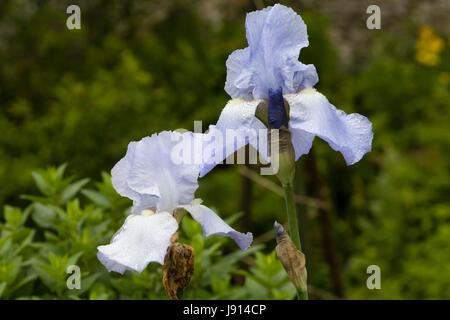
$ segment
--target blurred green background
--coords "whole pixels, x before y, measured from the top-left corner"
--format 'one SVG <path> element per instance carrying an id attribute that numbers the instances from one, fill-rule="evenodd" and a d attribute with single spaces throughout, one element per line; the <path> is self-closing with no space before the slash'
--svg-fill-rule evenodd
<path id="1" fill-rule="evenodd" d="M 223 90 L 226 74 L 225 61 L 230 53 L 247 45 L 245 37 L 245 13 L 273 3 L 269 1 L 99 0 L 94 1 L 2 0 L 0 7 L 0 205 L 4 208 L 0 221 L 0 297 L 4 299 L 32 298 L 39 299 L 167 299 L 161 280 L 161 266 L 153 264 L 141 274 L 111 275 L 96 259 L 96 245 L 107 243 L 123 221 L 131 202 L 119 197 L 111 187 L 108 174 L 113 165 L 124 155 L 129 142 L 162 130 L 193 129 L 193 120 L 202 120 L 204 129 L 215 122 L 229 97 Z M 308 27 L 310 46 L 301 51 L 300 61 L 316 65 L 320 80 L 317 87 L 337 108 L 366 115 L 373 123 L 374 138 L 372 151 L 356 164 L 347 168 L 341 155 L 316 138 L 312 152 L 297 162 L 296 189 L 303 247 L 306 255 L 311 298 L 386 299 L 450 299 L 450 181 L 449 177 L 450 35 L 438 18 L 450 14 L 441 8 L 442 1 L 435 1 L 434 14 L 422 15 L 418 1 L 381 4 L 382 30 L 369 30 L 365 27 L 367 2 L 358 0 L 347 6 L 332 5 L 328 0 L 319 5 L 311 1 L 282 1 L 301 14 Z M 218 166 L 201 181 L 197 195 L 241 231 L 252 231 L 255 237 L 254 248 L 241 253 L 231 240 L 218 237 L 203 238 L 198 224 L 188 218 L 183 221 L 182 240 L 194 247 L 196 254 L 195 275 L 181 296 L 185 298 L 291 299 L 296 295 L 274 254 L 275 242 L 272 226 L 274 221 L 286 222 L 283 199 L 279 194 L 276 179 L 255 175 L 257 166 Z M 82 272 L 82 290 L 68 290 L 66 286 L 66 266 L 78 264 Z M 66 6 L 75 3 L 81 7 L 81 30 L 66 29 Z M 368 265 L 378 265 L 381 269 L 381 290 L 369 290 L 366 285 Z"/>

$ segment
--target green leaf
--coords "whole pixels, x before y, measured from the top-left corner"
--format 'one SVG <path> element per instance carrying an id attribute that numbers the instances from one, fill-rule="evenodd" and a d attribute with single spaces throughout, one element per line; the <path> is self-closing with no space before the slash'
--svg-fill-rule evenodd
<path id="1" fill-rule="evenodd" d="M 12 292 L 19 289 L 28 283 L 35 280 L 37 277 L 37 275 L 36 274 L 32 274 L 30 275 L 29 275 L 23 279 L 17 284 L 10 289 L 9 292 Z"/>
<path id="2" fill-rule="evenodd" d="M 212 266 L 210 271 L 213 273 L 219 274 L 223 274 L 229 272 L 229 271 L 233 266 L 236 263 L 241 259 L 246 256 L 250 255 L 260 250 L 265 246 L 261 245 L 255 245 L 244 251 L 239 250 L 232 253 L 226 256 Z"/>
<path id="3" fill-rule="evenodd" d="M 21 268 L 22 258 L 23 257 L 19 256 L 13 259 L 9 262 L 6 262 L 0 263 L 0 282 L 4 281 L 10 284 L 13 283 L 18 275 Z"/>
<path id="4" fill-rule="evenodd" d="M 101 275 L 101 273 L 95 273 L 86 277 L 82 276 L 81 279 L 81 289 L 76 289 L 70 291 L 76 291 L 77 294 L 80 295 L 89 290 L 96 281 Z"/>
<path id="5" fill-rule="evenodd" d="M 65 171 L 67 167 L 67 165 L 69 164 L 65 163 L 61 165 L 56 169 L 56 171 L 55 175 L 57 179 L 62 179 Z"/>
<path id="6" fill-rule="evenodd" d="M 225 219 L 225 222 L 229 225 L 231 226 L 232 225 L 242 217 L 244 213 L 243 212 L 240 212 L 236 213 Z"/>
<path id="7" fill-rule="evenodd" d="M 32 205 L 28 206 L 23 212 L 21 221 L 21 225 L 24 225 L 26 222 L 33 209 Z"/>
<path id="8" fill-rule="evenodd" d="M 14 255 L 16 255 L 16 256 L 26 247 L 31 244 L 34 237 L 36 231 L 35 230 L 31 230 L 29 233 L 29 234 L 25 239 L 15 251 Z"/>
<path id="9" fill-rule="evenodd" d="M 16 227 L 20 226 L 22 221 L 22 213 L 20 209 L 6 205 L 4 208 L 4 214 L 6 222 L 10 225 Z"/>
<path id="10" fill-rule="evenodd" d="M 93 190 L 89 189 L 85 189 L 80 192 L 90 200 L 99 206 L 103 208 L 109 208 L 110 206 L 108 199 L 102 194 L 100 192 Z"/>
<path id="11" fill-rule="evenodd" d="M 0 240 L 0 253 L 1 253 L 5 245 L 6 246 L 9 240 L 10 241 L 12 240 L 10 239 L 14 236 L 11 234 L 6 235 L 4 234 Z"/>
<path id="12" fill-rule="evenodd" d="M 41 227 L 45 228 L 49 228 L 53 227 L 56 221 L 56 213 L 50 206 L 41 204 L 39 203 L 35 203 L 34 206 L 34 210 L 32 214 L 32 219 Z"/>
<path id="13" fill-rule="evenodd" d="M 41 173 L 37 172 L 32 172 L 32 176 L 37 186 L 41 193 L 47 196 L 49 196 L 51 195 L 51 191 L 49 186 L 42 176 Z"/>
<path id="14" fill-rule="evenodd" d="M 4 256 L 6 255 L 6 254 L 12 246 L 13 241 L 12 240 L 13 234 L 10 234 L 4 238 L 0 241 L 0 254 Z"/>
<path id="15" fill-rule="evenodd" d="M 22 195 L 20 196 L 23 200 L 24 199 L 28 200 L 32 202 L 44 204 L 51 204 L 55 201 L 52 198 L 35 196 L 29 195 Z"/>
<path id="16" fill-rule="evenodd" d="M 82 256 L 83 252 L 79 252 L 69 257 L 67 261 L 67 266 L 71 265 L 75 265 L 80 257 Z"/>
<path id="17" fill-rule="evenodd" d="M 85 179 L 78 180 L 77 182 L 71 184 L 67 187 L 66 187 L 62 193 L 62 202 L 65 203 L 71 199 L 79 192 L 81 188 L 87 184 L 90 180 L 89 178 L 85 178 Z"/>
<path id="18" fill-rule="evenodd" d="M 53 291 L 56 291 L 57 284 L 55 280 L 52 276 L 52 270 L 49 269 L 49 266 L 46 265 L 38 262 L 34 262 L 33 264 L 33 268 L 36 273 L 42 281 L 47 287 Z"/>
<path id="19" fill-rule="evenodd" d="M 1 282 L 0 285 L 0 298 L 1 298 L 6 287 L 7 283 L 5 282 Z"/>

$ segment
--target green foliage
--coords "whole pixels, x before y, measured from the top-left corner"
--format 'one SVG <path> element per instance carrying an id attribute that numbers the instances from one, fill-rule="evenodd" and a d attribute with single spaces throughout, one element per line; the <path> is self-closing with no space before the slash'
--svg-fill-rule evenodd
<path id="1" fill-rule="evenodd" d="M 237 271 L 246 276 L 246 281 L 245 286 L 250 293 L 252 297 L 246 297 L 248 298 L 267 299 L 265 298 L 274 299 L 281 299 L 285 300 L 290 299 L 296 294 L 296 289 L 286 276 L 286 273 L 276 256 L 275 252 L 266 255 L 262 253 L 256 253 L 255 265 L 250 268 L 249 272 L 245 271 Z"/>
<path id="2" fill-rule="evenodd" d="M 65 164 L 57 168 L 52 167 L 33 173 L 33 177 L 42 196 L 23 196 L 32 203 L 23 210 L 6 205 L 3 214 L 5 222 L 0 225 L 0 298 L 9 299 L 167 299 L 162 283 L 162 273 L 160 264 L 152 263 L 140 274 L 127 272 L 123 275 L 108 273 L 96 257 L 98 245 L 108 243 L 116 230 L 120 227 L 129 211 L 130 201 L 119 196 L 113 189 L 109 176 L 104 173 L 102 181 L 95 184 L 95 189 L 85 188 L 87 179 L 76 180 L 72 177 L 64 177 Z M 185 216 L 182 223 L 180 241 L 192 245 L 195 253 L 195 272 L 190 284 L 180 293 L 184 299 L 271 299 L 294 298 L 295 290 L 272 252 L 267 255 L 261 252 L 263 246 L 257 244 L 244 252 L 233 246 L 231 252 L 227 248 L 231 241 L 227 238 L 216 236 L 204 238 L 200 224 Z M 72 265 L 78 265 L 81 271 L 81 289 L 68 289 L 67 280 L 71 274 L 67 268 Z M 249 261 L 255 261 L 257 268 L 251 266 L 248 271 L 240 272 L 245 257 Z M 235 215 L 226 221 L 231 224 L 238 219 L 239 215 Z"/>
<path id="3" fill-rule="evenodd" d="M 449 82 L 445 77 L 450 69 L 450 49 L 441 53 L 442 64 L 432 67 L 421 65 L 414 60 L 414 41 L 417 37 L 417 31 L 413 30 L 400 39 L 387 33 L 369 53 L 371 58 L 370 64 L 362 69 L 357 76 L 358 81 L 346 82 L 343 90 L 346 104 L 368 116 L 373 123 L 375 134 L 372 151 L 361 164 L 356 167 L 352 178 L 353 194 L 346 195 L 347 202 L 340 200 L 339 242 L 346 257 L 344 271 L 350 298 L 426 299 L 450 298 L 449 275 L 450 255 L 446 254 L 450 249 L 449 235 L 450 215 L 450 205 L 448 198 L 450 183 L 448 153 L 450 140 L 448 131 L 450 99 Z M 372 264 L 380 265 L 382 281 L 382 290 L 367 290 L 363 284 L 367 278 L 366 267 Z M 338 180 L 344 178 L 329 168 L 330 174 L 335 176 L 330 188 L 335 196 L 347 186 Z M 392 54 L 384 54 L 393 48 Z"/>
<path id="4" fill-rule="evenodd" d="M 111 186 L 108 174 L 97 175 L 103 170 L 107 171 L 125 154 L 127 143 L 159 131 L 181 128 L 192 129 L 194 120 L 203 120 L 203 128 L 216 121 L 228 97 L 223 89 L 226 75 L 225 61 L 232 51 L 246 46 L 244 23 L 245 12 L 255 9 L 250 2 L 242 7 L 230 5 L 219 15 L 211 14 L 196 1 L 77 0 L 82 10 L 82 30 L 68 31 L 65 26 L 67 1 L 40 0 L 38 5 L 33 1 L 1 0 L 0 5 L 0 62 L 0 129 L 0 206 L 4 205 L 0 244 L 0 297 L 10 299 L 28 297 L 38 298 L 129 299 L 165 298 L 159 266 L 153 264 L 141 274 L 108 274 L 95 258 L 96 246 L 108 242 L 128 213 L 129 201 L 118 196 Z M 423 65 L 414 59 L 420 26 L 409 24 L 405 28 L 385 26 L 382 33 L 366 30 L 364 46 L 352 48 L 355 56 L 343 62 L 337 53 L 349 51 L 330 41 L 327 17 L 306 10 L 298 9 L 307 24 L 310 46 L 301 50 L 300 61 L 316 65 L 320 80 L 316 87 L 337 107 L 347 112 L 358 112 L 372 120 L 374 134 L 373 149 L 357 164 L 347 168 L 342 157 L 318 138 L 314 143 L 319 173 L 331 207 L 332 231 L 347 298 L 449 298 L 450 235 L 449 170 L 450 51 L 447 37 L 437 65 Z M 271 246 L 244 253 L 236 251 L 227 239 L 204 239 L 196 223 L 187 218 L 183 221 L 181 238 L 197 250 L 196 273 L 183 294 L 187 298 L 288 297 L 291 289 L 275 276 L 279 267 L 271 265 Z M 308 281 L 312 286 L 329 292 L 333 291 L 329 265 L 324 257 L 323 236 L 316 209 L 299 205 L 302 240 L 307 259 Z M 220 166 L 202 179 L 198 194 L 226 218 L 243 209 L 241 175 L 231 166 Z M 250 212 L 242 217 L 240 229 L 253 232 L 256 237 L 268 231 L 275 220 L 286 221 L 281 197 L 254 182 L 251 187 Z M 74 258 L 81 267 L 86 291 L 66 290 L 60 276 L 67 277 L 64 269 Z M 311 159 L 305 154 L 297 164 L 297 193 L 312 196 L 306 181 L 310 173 L 304 165 Z M 373 263 L 381 267 L 382 290 L 368 290 L 366 268 Z M 39 168 L 69 162 L 68 174 L 102 181 L 93 183 L 86 179 L 65 178 L 65 166 L 30 174 Z M 361 23 L 356 19 L 345 24 L 345 35 Z M 263 282 L 255 280 L 262 277 L 261 272 L 267 277 Z M 35 183 L 41 194 L 35 195 Z"/>

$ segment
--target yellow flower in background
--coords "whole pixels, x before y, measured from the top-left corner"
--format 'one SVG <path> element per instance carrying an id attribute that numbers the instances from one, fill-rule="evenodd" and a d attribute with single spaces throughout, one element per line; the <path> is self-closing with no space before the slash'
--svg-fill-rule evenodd
<path id="1" fill-rule="evenodd" d="M 417 62 L 425 65 L 432 66 L 439 64 L 440 60 L 440 53 L 444 48 L 444 40 L 440 36 L 436 34 L 432 27 L 428 26 L 424 26 L 420 29 L 419 36 L 416 42 L 416 53 L 415 57 Z"/>

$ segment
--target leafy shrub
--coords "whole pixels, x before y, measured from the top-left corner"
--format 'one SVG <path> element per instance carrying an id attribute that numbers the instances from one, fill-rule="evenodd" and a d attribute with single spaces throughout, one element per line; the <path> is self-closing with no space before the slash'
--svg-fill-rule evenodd
<path id="1" fill-rule="evenodd" d="M 64 176 L 66 165 L 56 168 L 52 167 L 32 174 L 41 196 L 23 196 L 32 203 L 24 209 L 7 206 L 3 210 L 4 222 L 0 226 L 0 298 L 8 299 L 167 299 L 162 283 L 162 273 L 160 264 L 152 263 L 140 274 L 127 272 L 123 275 L 108 272 L 96 257 L 97 246 L 109 242 L 113 234 L 122 224 L 129 211 L 130 202 L 116 193 L 112 186 L 109 175 L 102 173 L 103 181 L 95 183 L 95 189 L 87 188 L 88 179 L 75 180 Z M 257 244 L 244 252 L 234 247 L 231 251 L 226 248 L 231 241 L 227 238 L 216 236 L 204 238 L 200 225 L 192 219 L 185 217 L 182 222 L 180 230 L 180 242 L 189 243 L 195 250 L 195 272 L 191 282 L 180 295 L 185 299 L 279 299 L 294 298 L 295 290 L 286 275 L 274 252 L 266 254 L 262 252 L 263 246 Z M 81 271 L 81 289 L 68 289 L 66 281 L 70 275 L 66 269 L 71 265 L 78 265 Z M 246 271 L 242 271 L 244 257 L 253 265 Z M 233 223 L 239 215 L 235 215 L 226 222 Z"/>

